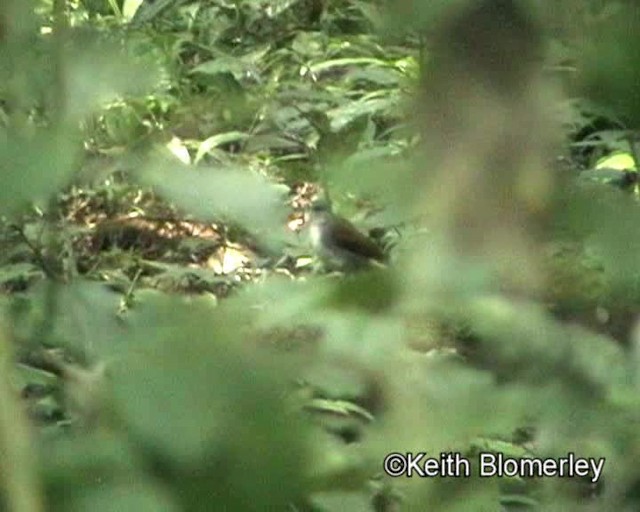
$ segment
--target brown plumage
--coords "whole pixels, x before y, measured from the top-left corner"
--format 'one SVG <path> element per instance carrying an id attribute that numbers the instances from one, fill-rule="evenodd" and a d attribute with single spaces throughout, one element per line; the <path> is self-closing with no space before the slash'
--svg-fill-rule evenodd
<path id="1" fill-rule="evenodd" d="M 319 257 L 332 268 L 349 271 L 365 268 L 375 261 L 382 263 L 385 259 L 385 255 L 381 248 L 369 238 L 358 230 L 354 225 L 347 220 L 333 214 L 326 203 L 318 200 L 312 207 L 310 225 L 311 241 Z"/>

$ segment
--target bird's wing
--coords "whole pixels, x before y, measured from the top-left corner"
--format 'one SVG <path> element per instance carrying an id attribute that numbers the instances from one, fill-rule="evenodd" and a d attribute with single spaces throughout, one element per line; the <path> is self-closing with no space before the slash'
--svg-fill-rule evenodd
<path id="1" fill-rule="evenodd" d="M 379 261 L 383 261 L 385 256 L 381 248 L 377 245 L 369 238 L 360 232 L 355 226 L 345 219 L 338 218 L 333 228 L 333 237 L 337 246 L 343 249 L 366 258 L 374 259 Z"/>

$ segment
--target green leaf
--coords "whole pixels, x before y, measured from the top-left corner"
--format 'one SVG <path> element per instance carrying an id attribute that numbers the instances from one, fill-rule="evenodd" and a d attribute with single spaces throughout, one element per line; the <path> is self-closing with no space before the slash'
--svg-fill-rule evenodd
<path id="1" fill-rule="evenodd" d="M 315 494 L 311 500 L 316 511 L 321 512 L 335 512 L 348 510 L 350 512 L 371 512 L 373 509 L 371 504 L 372 498 L 365 493 L 361 492 L 326 492 Z"/>
<path id="2" fill-rule="evenodd" d="M 238 131 L 233 131 L 215 135 L 206 139 L 199 144 L 196 156 L 193 163 L 199 163 L 205 155 L 218 146 L 234 142 L 240 142 L 249 139 L 249 135 Z"/>
<path id="3" fill-rule="evenodd" d="M 20 326 L 24 333 L 32 332 L 46 317 L 53 330 L 46 332 L 48 339 L 35 341 L 63 345 L 78 354 L 92 358 L 114 354 L 122 350 L 122 326 L 118 318 L 121 297 L 101 283 L 78 279 L 70 284 L 64 284 L 47 281 L 40 282 L 29 291 L 28 296 L 32 305 L 20 318 Z"/>
<path id="4" fill-rule="evenodd" d="M 263 510 L 281 510 L 299 494 L 305 451 L 305 431 L 301 422 L 285 406 L 283 399 L 282 375 L 277 376 L 255 358 L 244 359 L 234 345 L 239 341 L 238 327 L 242 319 L 232 323 L 231 318 L 200 303 L 191 303 L 158 296 L 142 303 L 129 317 L 131 350 L 128 357 L 117 361 L 110 369 L 116 409 L 129 427 L 130 435 L 158 459 L 166 471 L 183 475 L 175 483 L 186 510 L 209 510 L 213 502 L 219 510 L 252 510 L 257 504 Z"/>
<path id="5" fill-rule="evenodd" d="M 604 168 L 615 169 L 622 171 L 628 169 L 633 170 L 637 169 L 632 154 L 621 152 L 606 156 L 598 160 L 596 167 L 598 169 Z"/>
<path id="6" fill-rule="evenodd" d="M 138 511 L 143 512 L 176 512 L 180 510 L 167 493 L 161 491 L 158 487 L 149 484 L 145 485 L 138 482 L 122 482 L 109 485 L 95 486 L 89 489 L 84 489 L 73 505 L 67 510 L 76 511 L 83 511 L 98 510 L 106 512 Z"/>
<path id="7" fill-rule="evenodd" d="M 177 510 L 173 501 L 159 485 L 145 476 L 139 465 L 128 441 L 112 432 L 99 431 L 72 438 L 60 437 L 43 446 L 42 457 L 48 509 L 53 511 L 118 510 L 149 510 L 167 512 Z"/>
<path id="8" fill-rule="evenodd" d="M 77 147 L 70 134 L 61 130 L 45 129 L 39 131 L 33 136 L 29 137 L 0 132 L 0 214 L 13 215 L 33 201 L 43 204 L 66 183 L 75 170 L 74 163 Z"/>
<path id="9" fill-rule="evenodd" d="M 337 67 L 343 67 L 367 65 L 387 66 L 388 64 L 383 60 L 370 57 L 353 57 L 349 58 L 343 58 L 328 60 L 309 66 L 309 72 L 315 75 L 328 71 Z"/>
<path id="10" fill-rule="evenodd" d="M 160 194 L 180 208 L 203 221 L 232 220 L 262 236 L 265 241 L 277 241 L 285 235 L 284 224 L 286 217 L 283 202 L 282 191 L 267 180 L 248 169 L 213 167 L 194 167 L 182 166 L 165 161 L 156 160 L 145 165 L 137 175 L 142 182 L 152 187 Z"/>
<path id="11" fill-rule="evenodd" d="M 121 42 L 102 37 L 90 36 L 83 32 L 76 39 L 65 61 L 68 67 L 67 115 L 73 120 L 80 120 L 100 107 L 125 95 L 137 95 L 147 92 L 161 81 L 162 75 L 155 56 L 155 51 L 142 43 L 138 49 L 132 42 L 123 49 Z"/>
<path id="12" fill-rule="evenodd" d="M 640 45 L 640 16 L 635 6 L 621 6 L 619 12 L 615 16 L 610 16 L 606 23 L 600 23 L 593 31 L 583 54 L 582 71 L 583 86 L 589 97 L 612 108 L 617 114 L 630 121 L 635 128 L 640 127 L 640 93 L 635 85 L 640 81 L 640 61 L 637 50 Z"/>
<path id="13" fill-rule="evenodd" d="M 144 0 L 124 0 L 122 9 L 122 13 L 123 17 L 127 20 L 131 20 L 135 15 L 137 11 L 144 2 Z"/>
<path id="14" fill-rule="evenodd" d="M 13 283 L 26 283 L 36 277 L 42 277 L 43 273 L 41 270 L 31 263 L 16 263 L 14 264 L 6 264 L 0 267 L 0 286 L 4 287 L 12 284 Z"/>

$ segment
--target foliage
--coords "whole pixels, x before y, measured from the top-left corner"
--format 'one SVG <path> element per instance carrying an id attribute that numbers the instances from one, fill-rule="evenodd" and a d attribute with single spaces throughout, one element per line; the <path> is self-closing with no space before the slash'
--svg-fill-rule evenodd
<path id="1" fill-rule="evenodd" d="M 624 2 L 560 2 L 577 15 L 544 20 L 535 1 L 434 2 L 342 0 L 97 2 L 12 0 L 0 4 L 0 245 L 0 307 L 0 510 L 293 510 L 297 511 L 486 510 L 635 510 L 638 505 L 637 367 L 638 237 L 637 171 L 636 8 Z M 381 471 L 386 454 L 455 452 L 476 462 L 479 453 L 497 452 L 509 457 L 605 457 L 604 478 L 479 478 L 475 462 L 471 478 L 392 478 Z M 390 265 L 349 276 L 310 268 L 314 259 L 301 227 L 310 201 L 322 195 L 390 252 Z M 565 84 L 565 97 L 552 85 L 549 75 Z"/>

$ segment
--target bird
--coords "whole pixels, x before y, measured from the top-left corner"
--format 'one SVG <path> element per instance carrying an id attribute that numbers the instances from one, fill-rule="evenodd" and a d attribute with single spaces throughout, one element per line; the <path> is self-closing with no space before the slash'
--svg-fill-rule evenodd
<path id="1" fill-rule="evenodd" d="M 361 232 L 348 220 L 333 213 L 328 203 L 324 200 L 317 200 L 312 204 L 310 212 L 310 238 L 314 250 L 327 269 L 351 272 L 385 264 L 386 256 L 382 249 L 367 236 Z"/>

